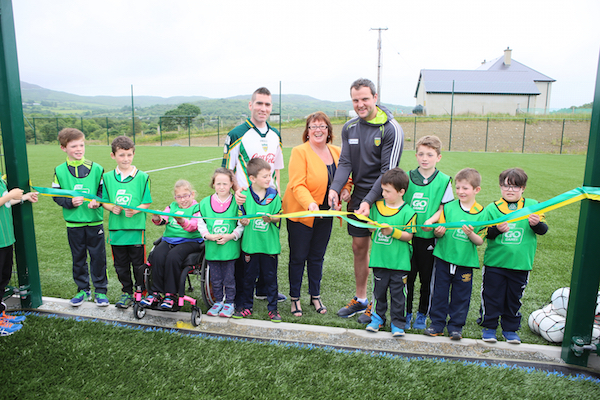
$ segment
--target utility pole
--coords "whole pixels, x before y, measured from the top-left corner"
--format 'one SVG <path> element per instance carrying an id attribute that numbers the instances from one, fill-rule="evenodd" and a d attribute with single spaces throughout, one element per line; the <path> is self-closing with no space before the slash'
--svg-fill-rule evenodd
<path id="1" fill-rule="evenodd" d="M 380 84 L 381 66 L 381 31 L 384 30 L 388 30 L 388 28 L 372 28 L 369 30 L 375 30 L 379 31 L 379 36 L 377 45 L 378 51 L 378 59 L 377 80 L 377 93 L 378 97 L 377 104 L 379 105 L 381 101 L 381 88 Z"/>

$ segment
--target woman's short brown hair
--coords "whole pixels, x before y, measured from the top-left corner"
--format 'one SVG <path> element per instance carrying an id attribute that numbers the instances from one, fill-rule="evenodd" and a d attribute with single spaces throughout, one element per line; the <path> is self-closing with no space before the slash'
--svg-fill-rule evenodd
<path id="1" fill-rule="evenodd" d="M 309 125 L 315 121 L 322 121 L 326 123 L 328 131 L 327 134 L 327 139 L 326 143 L 332 142 L 334 137 L 333 132 L 333 128 L 330 120 L 328 116 L 324 112 L 318 111 L 308 116 L 306 120 L 306 124 L 305 129 L 302 136 L 303 142 L 308 142 L 308 137 Z"/>

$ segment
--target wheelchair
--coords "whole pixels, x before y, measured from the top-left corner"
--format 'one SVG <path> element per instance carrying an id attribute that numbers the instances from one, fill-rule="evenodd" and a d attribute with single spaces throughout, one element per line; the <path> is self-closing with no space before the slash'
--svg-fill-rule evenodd
<path id="1" fill-rule="evenodd" d="M 205 257 L 204 246 L 204 241 L 201 244 L 201 251 L 189 254 L 184 261 L 179 283 L 178 301 L 170 311 L 177 311 L 182 308 L 187 300 L 191 305 L 191 322 L 193 326 L 198 326 L 201 320 L 202 313 L 197 304 L 197 300 L 191 295 L 199 285 L 202 299 L 206 306 L 210 308 L 215 302 L 210 281 L 210 272 L 208 264 Z M 143 274 L 143 286 L 136 288 L 134 295 L 134 303 L 133 310 L 135 319 L 140 319 L 144 318 L 147 309 L 159 310 L 164 311 L 157 306 L 145 307 L 140 303 L 143 298 L 148 292 L 152 285 L 152 270 L 149 260 L 143 267 L 142 276 Z M 153 242 L 153 247 L 148 256 L 148 261 L 155 246 L 160 244 L 162 237 Z"/>

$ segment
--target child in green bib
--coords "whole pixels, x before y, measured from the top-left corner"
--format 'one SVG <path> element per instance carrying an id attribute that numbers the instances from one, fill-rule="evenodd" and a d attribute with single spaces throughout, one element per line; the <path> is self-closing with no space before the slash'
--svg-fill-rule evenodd
<path id="1" fill-rule="evenodd" d="M 215 302 L 213 306 L 208 310 L 207 315 L 211 316 L 232 317 L 234 310 L 234 304 L 236 295 L 235 272 L 235 262 L 240 256 L 240 241 L 244 228 L 239 220 L 234 219 L 238 214 L 238 207 L 232 195 L 233 184 L 235 177 L 233 171 L 226 168 L 221 167 L 216 169 L 212 177 L 211 186 L 216 192 L 200 201 L 201 215 L 206 218 L 199 220 L 198 229 L 205 240 L 205 249 L 206 259 L 210 269 L 210 276 Z"/>
<path id="2" fill-rule="evenodd" d="M 116 273 L 122 286 L 122 295 L 115 305 L 118 308 L 126 309 L 133 304 L 133 283 L 131 269 L 133 269 L 135 281 L 135 286 L 142 286 L 143 282 L 142 272 L 146 261 L 145 242 L 146 212 L 122 207 L 126 206 L 147 209 L 152 201 L 148 174 L 139 170 L 132 164 L 135 151 L 135 146 L 132 140 L 124 135 L 113 139 L 111 156 L 117 163 L 115 170 L 103 174 L 103 188 L 102 197 L 104 201 L 103 207 L 110 212 L 108 241 L 111 246 Z"/>
<path id="3" fill-rule="evenodd" d="M 384 172 L 381 182 L 383 200 L 377 200 L 370 210 L 370 219 L 386 226 L 372 230 L 371 245 L 369 264 L 373 274 L 373 303 L 370 323 L 366 327 L 367 331 L 375 332 L 384 327 L 388 308 L 387 295 L 389 290 L 391 305 L 390 309 L 391 331 L 394 337 L 404 336 L 404 328 L 406 321 L 405 298 L 405 288 L 411 266 L 410 261 L 412 248 L 410 242 L 416 230 L 415 226 L 417 217 L 415 211 L 404 201 L 403 197 L 409 184 L 409 176 L 401 169 L 397 167 Z"/>
<path id="4" fill-rule="evenodd" d="M 241 222 L 245 227 L 241 246 L 244 253 L 244 277 L 242 295 L 236 301 L 236 311 L 232 318 L 243 318 L 252 315 L 253 299 L 253 294 L 258 276 L 262 274 L 267 294 L 269 318 L 272 322 L 281 322 L 281 317 L 277 309 L 278 288 L 277 283 L 277 258 L 281 251 L 279 236 L 279 219 L 270 216 L 281 212 L 281 199 L 276 190 L 270 186 L 271 177 L 269 164 L 261 158 L 254 158 L 248 162 L 247 167 L 248 175 L 252 183 L 249 189 L 242 192 L 246 197 L 245 203 L 241 207 L 242 215 L 262 215 L 262 218 L 242 219 Z"/>
<path id="5" fill-rule="evenodd" d="M 169 310 L 173 308 L 177 294 L 179 281 L 182 271 L 183 263 L 189 254 L 202 251 L 202 244 L 203 240 L 198 230 L 198 218 L 191 218 L 200 216 L 200 205 L 195 199 L 196 193 L 189 181 L 181 179 L 176 182 L 173 191 L 174 201 L 162 211 L 179 215 L 180 217 L 153 215 L 152 222 L 157 226 L 166 225 L 164 233 L 159 244 L 155 246 L 149 258 L 149 262 L 152 269 L 152 283 L 151 294 L 141 301 L 142 305 L 148 307 L 160 304 L 160 308 Z"/>

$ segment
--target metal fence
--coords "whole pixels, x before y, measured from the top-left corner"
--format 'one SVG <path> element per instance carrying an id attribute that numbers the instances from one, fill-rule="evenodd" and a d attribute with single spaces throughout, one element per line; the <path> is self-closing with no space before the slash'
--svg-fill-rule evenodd
<path id="1" fill-rule="evenodd" d="M 565 153 L 584 154 L 587 149 L 590 125 L 590 117 L 570 118 L 554 118 L 524 117 L 520 118 L 482 117 L 452 117 L 396 116 L 405 133 L 405 149 L 412 149 L 419 138 L 426 135 L 436 135 L 442 140 L 445 150 L 454 151 L 544 153 Z M 245 120 L 246 116 L 180 116 L 176 122 L 165 116 L 139 116 L 133 122 L 130 118 L 92 117 L 30 117 L 25 119 L 27 141 L 32 144 L 55 142 L 58 132 L 65 127 L 74 127 L 83 131 L 89 144 L 109 144 L 114 137 L 121 135 L 133 137 L 137 145 L 221 146 L 228 131 Z M 287 148 L 301 144 L 304 127 L 304 117 L 286 116 L 281 127 L 282 142 Z M 333 118 L 334 128 L 334 144 L 340 144 L 341 130 L 346 118 Z M 277 115 L 270 125 L 280 127 Z"/>

